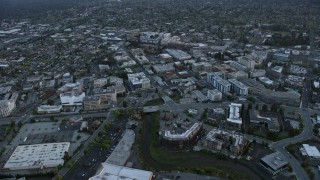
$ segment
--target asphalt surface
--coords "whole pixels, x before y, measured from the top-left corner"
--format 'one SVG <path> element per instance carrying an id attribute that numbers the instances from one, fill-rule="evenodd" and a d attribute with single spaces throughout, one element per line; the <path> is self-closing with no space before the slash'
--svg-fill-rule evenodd
<path id="1" fill-rule="evenodd" d="M 116 124 L 120 128 L 118 129 L 114 128 L 110 130 L 106 131 L 105 135 L 99 138 L 101 142 L 107 138 L 111 139 L 111 147 L 107 149 L 104 149 L 100 147 L 99 143 L 95 143 L 93 146 L 88 149 L 88 153 L 79 159 L 72 169 L 68 171 L 68 173 L 62 178 L 67 180 L 72 179 L 87 179 L 95 175 L 97 171 L 100 167 L 102 162 L 106 161 L 106 160 L 110 155 L 117 144 L 120 140 L 124 131 L 125 123 L 125 121 L 121 121 Z"/>

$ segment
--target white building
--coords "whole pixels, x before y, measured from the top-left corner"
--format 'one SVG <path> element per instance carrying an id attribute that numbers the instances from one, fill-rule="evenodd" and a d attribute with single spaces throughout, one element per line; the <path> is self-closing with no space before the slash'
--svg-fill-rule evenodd
<path id="1" fill-rule="evenodd" d="M 146 76 L 143 71 L 139 73 L 131 74 L 127 74 L 129 82 L 132 84 L 135 89 L 145 89 L 150 88 L 150 81 Z"/>
<path id="2" fill-rule="evenodd" d="M 227 119 L 228 122 L 233 123 L 240 125 L 242 124 L 241 111 L 242 104 L 232 103 L 229 106 L 229 117 Z"/>
<path id="3" fill-rule="evenodd" d="M 83 101 L 83 100 L 85 97 L 85 93 L 83 92 L 78 93 L 72 92 L 68 92 L 70 93 L 64 93 L 60 94 L 60 96 L 61 104 L 65 106 L 69 106 L 78 105 L 78 106 L 82 105 Z"/>
<path id="4" fill-rule="evenodd" d="M 10 115 L 16 106 L 15 102 L 8 100 L 0 100 L 0 117 L 6 117 Z"/>
<path id="5" fill-rule="evenodd" d="M 216 89 L 212 90 L 208 90 L 208 94 L 207 95 L 208 99 L 214 102 L 217 101 L 221 101 L 222 99 L 222 93 Z"/>
<path id="6" fill-rule="evenodd" d="M 194 123 L 196 124 L 192 124 L 194 125 L 190 127 L 191 128 L 182 133 L 171 133 L 171 131 L 165 131 L 163 137 L 164 139 L 171 140 L 183 140 L 181 141 L 192 139 L 192 137 L 196 134 L 201 130 L 202 124 L 198 123 Z"/>
<path id="7" fill-rule="evenodd" d="M 153 173 L 149 171 L 142 170 L 130 168 L 123 166 L 114 165 L 109 163 L 102 163 L 102 168 L 98 173 L 98 174 L 88 179 L 91 180 L 121 180 L 119 179 L 128 180 L 151 180 L 153 176 Z"/>
<path id="8" fill-rule="evenodd" d="M 13 153 L 3 168 L 7 168 L 11 170 L 34 169 L 50 168 L 60 166 L 58 165 L 63 165 L 64 161 L 63 158 L 65 154 L 65 152 L 69 152 L 68 151 L 70 144 L 69 142 L 63 142 L 59 143 L 49 143 L 41 144 L 25 145 L 19 146 L 15 149 Z"/>
<path id="9" fill-rule="evenodd" d="M 62 111 L 62 106 L 60 105 L 42 105 L 38 107 L 37 110 L 38 113 L 43 114 L 48 113 L 46 114 L 55 113 L 60 113 L 61 109 Z"/>
<path id="10" fill-rule="evenodd" d="M 16 106 L 16 102 L 18 98 L 18 93 L 14 92 L 15 93 L 8 93 L 4 96 L 3 100 L 0 100 L 0 117 L 6 117 L 10 115 L 15 108 Z"/>
<path id="11" fill-rule="evenodd" d="M 311 158 L 318 159 L 320 158 L 320 153 L 316 146 L 311 146 L 308 144 L 303 144 L 303 147 L 301 148 L 300 149 L 302 155 L 307 156 Z"/>

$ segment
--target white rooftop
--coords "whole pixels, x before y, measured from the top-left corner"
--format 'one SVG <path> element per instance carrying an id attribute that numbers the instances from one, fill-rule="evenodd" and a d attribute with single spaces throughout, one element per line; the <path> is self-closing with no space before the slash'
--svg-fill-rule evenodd
<path id="1" fill-rule="evenodd" d="M 88 179 L 91 180 L 149 180 L 152 178 L 153 174 L 152 172 L 148 171 L 130 168 L 122 166 L 115 165 L 107 163 L 102 163 L 103 168 L 99 174 Z"/>
<path id="2" fill-rule="evenodd" d="M 320 158 L 320 153 L 318 149 L 314 146 L 310 146 L 309 144 L 303 144 L 303 148 L 305 149 L 306 153 L 309 157 Z"/>
<path id="3" fill-rule="evenodd" d="M 169 131 L 165 131 L 164 137 L 172 140 L 177 140 L 182 139 L 180 140 L 188 139 L 190 135 L 194 134 L 195 133 L 200 129 L 201 125 L 202 124 L 196 123 L 194 124 L 192 125 L 194 126 L 189 127 L 191 128 L 187 130 L 183 133 L 179 134 L 173 134 Z"/>
<path id="4" fill-rule="evenodd" d="M 243 104 L 232 103 L 228 106 L 230 107 L 229 112 L 229 118 L 228 116 L 227 121 L 238 124 L 242 124 L 242 118 L 240 116 L 240 112 L 242 105 Z"/>
<path id="5" fill-rule="evenodd" d="M 33 169 L 49 167 L 55 167 L 59 165 L 63 165 L 64 161 L 63 159 L 65 152 L 69 152 L 68 151 L 70 144 L 69 142 L 63 142 L 59 143 L 50 143 L 40 144 L 26 145 L 18 146 L 13 153 L 3 168 L 7 168 L 15 170 L 22 169 Z"/>

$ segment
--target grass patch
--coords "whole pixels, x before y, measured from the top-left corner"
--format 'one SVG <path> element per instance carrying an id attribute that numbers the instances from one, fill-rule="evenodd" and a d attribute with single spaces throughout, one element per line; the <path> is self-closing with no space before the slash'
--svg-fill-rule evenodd
<path id="1" fill-rule="evenodd" d="M 159 98 L 155 99 L 148 101 L 143 105 L 145 106 L 154 106 L 163 105 L 164 103 L 164 102 L 162 98 Z"/>
<path id="2" fill-rule="evenodd" d="M 169 151 L 160 147 L 159 142 L 159 132 L 160 124 L 159 126 L 160 116 L 160 112 L 155 112 L 157 113 L 152 113 L 151 118 L 149 117 L 153 121 L 152 126 L 147 126 L 148 130 L 149 129 L 147 133 L 151 135 L 149 143 L 150 143 L 149 149 L 150 157 L 155 161 L 161 166 L 170 167 L 171 170 L 179 170 L 179 171 L 195 173 L 202 175 L 217 176 L 227 179 L 248 179 L 251 177 L 247 174 L 242 172 L 243 171 L 236 172 L 227 167 L 227 164 L 233 163 L 229 161 L 228 157 L 223 154 L 219 153 L 214 153 L 210 151 L 203 150 L 199 152 L 191 151 L 181 151 L 177 152 Z M 211 164 L 211 162 L 203 163 L 198 163 L 199 158 L 204 160 L 211 159 L 215 159 L 223 164 Z M 144 166 L 149 169 L 154 168 L 148 163 L 144 164 L 145 160 L 142 159 Z M 145 142 L 140 139 L 140 144 Z M 145 121 L 144 128 L 146 128 L 145 124 L 149 123 Z M 223 162 L 228 162 L 226 164 Z M 142 131 L 139 133 L 142 134 Z M 146 119 L 143 120 L 147 121 Z M 199 161 L 202 162 L 202 160 Z"/>

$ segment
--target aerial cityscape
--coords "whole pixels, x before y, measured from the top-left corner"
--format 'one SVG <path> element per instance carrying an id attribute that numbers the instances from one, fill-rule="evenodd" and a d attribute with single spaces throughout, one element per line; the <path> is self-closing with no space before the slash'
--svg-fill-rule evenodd
<path id="1" fill-rule="evenodd" d="M 234 180 L 273 180 L 320 180 L 320 1 L 314 0 L 94 0 L 0 0 L 0 179 L 13 180 L 207 180 L 229 179 Z"/>

